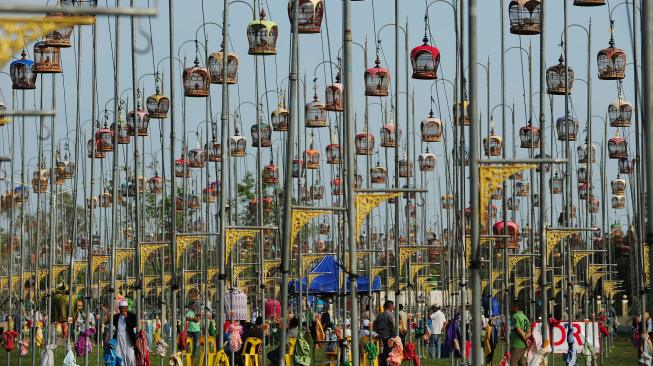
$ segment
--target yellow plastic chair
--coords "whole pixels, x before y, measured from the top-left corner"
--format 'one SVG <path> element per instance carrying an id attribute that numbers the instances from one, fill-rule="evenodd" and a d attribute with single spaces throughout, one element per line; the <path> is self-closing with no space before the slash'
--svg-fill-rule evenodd
<path id="1" fill-rule="evenodd" d="M 292 337 L 293 338 L 289 338 L 288 345 L 288 351 L 285 356 L 285 365 L 287 366 L 291 366 L 293 365 L 294 357 L 294 352 L 297 340 L 296 338 Z"/>
<path id="2" fill-rule="evenodd" d="M 213 366 L 228 366 L 230 365 L 229 360 L 229 358 L 222 348 L 216 353 L 214 361 L 215 359 L 215 365 Z"/>
<path id="3" fill-rule="evenodd" d="M 185 360 L 185 366 L 191 366 L 193 365 L 192 360 L 193 344 L 193 340 L 189 337 L 186 341 L 186 350 L 183 351 L 183 355 Z"/>
<path id="4" fill-rule="evenodd" d="M 213 366 L 216 361 L 217 350 L 216 341 L 215 337 L 208 337 L 208 341 L 206 345 L 206 355 L 205 352 L 205 347 L 201 347 L 200 362 L 200 366 L 205 366 L 205 358 L 208 366 Z M 199 344 L 204 344 L 201 340 Z"/>
<path id="5" fill-rule="evenodd" d="M 243 345 L 243 351 L 241 355 L 243 358 L 244 366 L 259 366 L 259 358 L 260 350 L 262 342 L 260 339 L 256 338 L 249 337 L 245 341 Z"/>
<path id="6" fill-rule="evenodd" d="M 377 346 L 377 350 L 380 350 L 380 343 L 378 339 L 372 339 L 368 336 L 363 336 L 360 341 L 361 349 L 360 355 L 361 353 L 360 366 L 378 366 L 378 354 L 376 359 L 372 360 L 372 362 L 368 359 L 368 355 L 365 349 L 366 345 L 372 342 Z"/>

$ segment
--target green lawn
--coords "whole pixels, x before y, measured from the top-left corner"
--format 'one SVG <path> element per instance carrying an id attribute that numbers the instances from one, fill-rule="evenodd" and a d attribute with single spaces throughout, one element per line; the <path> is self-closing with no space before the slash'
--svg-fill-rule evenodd
<path id="1" fill-rule="evenodd" d="M 604 361 L 602 365 L 637 365 L 636 352 L 628 338 L 620 336 L 615 339 L 615 343 L 608 356 Z M 10 362 L 7 364 L 7 353 L 1 350 L 0 355 L 0 365 L 7 365 L 16 366 L 21 365 L 28 366 L 32 366 L 32 360 L 31 353 L 21 359 L 17 351 L 12 351 Z M 101 348 L 95 347 L 93 354 L 89 356 L 89 366 L 103 366 L 101 358 Z M 449 360 L 433 360 L 423 359 L 421 365 L 430 366 L 441 366 L 450 365 Z M 65 355 L 65 351 L 61 346 L 55 350 L 55 366 L 61 366 Z M 157 366 L 161 365 L 159 357 L 153 354 L 150 354 L 152 366 Z M 557 355 L 553 361 L 548 364 L 564 365 L 561 356 Z M 495 365 L 498 365 L 501 351 L 498 348 L 495 357 Z M 40 355 L 37 355 L 34 365 L 40 365 Z M 84 364 L 83 358 L 77 358 L 77 362 L 80 366 Z M 198 358 L 193 366 L 199 366 Z M 578 365 L 583 365 L 585 361 L 581 361 Z M 167 358 L 163 364 L 167 366 Z"/>

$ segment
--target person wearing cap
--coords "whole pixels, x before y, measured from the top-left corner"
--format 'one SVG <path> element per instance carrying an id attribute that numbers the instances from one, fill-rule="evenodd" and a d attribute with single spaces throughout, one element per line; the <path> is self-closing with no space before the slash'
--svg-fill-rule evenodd
<path id="1" fill-rule="evenodd" d="M 378 338 L 378 334 L 372 330 L 371 329 L 371 322 L 367 319 L 363 319 L 362 321 L 361 328 L 359 334 L 359 338 L 369 337 L 370 338 Z"/>
<path id="2" fill-rule="evenodd" d="M 137 316 L 133 313 L 128 311 L 128 302 L 122 299 L 118 304 L 119 312 L 113 316 L 114 336 L 118 343 L 117 353 L 123 358 L 123 366 L 136 366 L 136 361 L 134 349 L 137 335 L 136 330 L 138 323 Z"/>

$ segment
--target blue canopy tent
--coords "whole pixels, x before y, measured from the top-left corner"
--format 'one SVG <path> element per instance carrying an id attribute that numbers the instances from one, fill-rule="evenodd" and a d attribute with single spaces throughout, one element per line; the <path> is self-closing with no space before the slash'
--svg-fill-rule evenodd
<path id="1" fill-rule="evenodd" d="M 325 256 L 310 273 L 323 273 L 312 280 L 309 290 L 309 295 L 336 295 L 339 291 L 339 276 L 343 269 L 337 262 L 334 256 Z M 370 292 L 370 282 L 368 277 L 359 277 L 357 280 L 357 293 L 362 294 Z M 305 277 L 298 281 L 294 281 L 289 284 L 290 292 L 298 292 L 301 284 L 301 289 L 302 293 L 306 293 L 306 285 L 307 281 Z M 375 276 L 371 288 L 371 292 L 377 292 L 381 290 L 381 281 L 379 276 Z M 349 279 L 347 276 L 346 281 L 347 292 L 350 292 Z"/>

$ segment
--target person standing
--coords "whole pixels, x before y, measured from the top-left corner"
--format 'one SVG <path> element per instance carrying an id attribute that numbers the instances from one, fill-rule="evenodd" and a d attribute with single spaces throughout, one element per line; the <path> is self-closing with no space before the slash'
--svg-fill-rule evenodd
<path id="1" fill-rule="evenodd" d="M 512 326 L 510 338 L 510 353 L 511 357 L 510 364 L 512 366 L 527 366 L 527 358 L 526 353 L 528 345 L 528 340 L 531 336 L 531 328 L 530 321 L 523 312 L 521 306 L 518 302 L 514 302 L 513 305 Z"/>
<path id="2" fill-rule="evenodd" d="M 200 316 L 197 314 L 195 312 L 192 305 L 188 304 L 188 310 L 186 314 L 187 330 L 188 336 L 192 338 L 193 342 L 192 357 L 196 357 L 197 351 L 200 347 L 199 346 L 199 336 L 201 331 L 200 324 Z"/>
<path id="3" fill-rule="evenodd" d="M 384 312 L 378 315 L 374 321 L 373 326 L 374 331 L 379 335 L 383 345 L 383 349 L 379 356 L 379 366 L 387 366 L 387 360 L 392 347 L 388 344 L 388 340 L 394 336 L 395 327 L 394 320 L 394 304 L 391 300 L 386 300 L 383 306 Z"/>
<path id="4" fill-rule="evenodd" d="M 113 325 L 115 330 L 114 337 L 118 343 L 118 353 L 123 360 L 123 366 L 136 366 L 136 360 L 134 348 L 136 341 L 136 329 L 138 325 L 138 321 L 136 315 L 128 310 L 128 301 L 123 300 L 118 303 L 119 312 L 113 316 Z"/>
<path id="5" fill-rule="evenodd" d="M 430 334 L 429 343 L 429 356 L 433 359 L 441 359 L 442 328 L 443 330 L 446 326 L 446 317 L 445 315 L 438 306 L 432 306 L 431 309 L 432 313 L 429 318 L 429 330 Z"/>
<path id="6" fill-rule="evenodd" d="M 399 329 L 399 333 L 403 344 L 406 344 L 406 337 L 408 330 L 408 314 L 404 311 L 404 307 L 403 304 L 399 304 L 399 322 L 400 320 Z"/>

